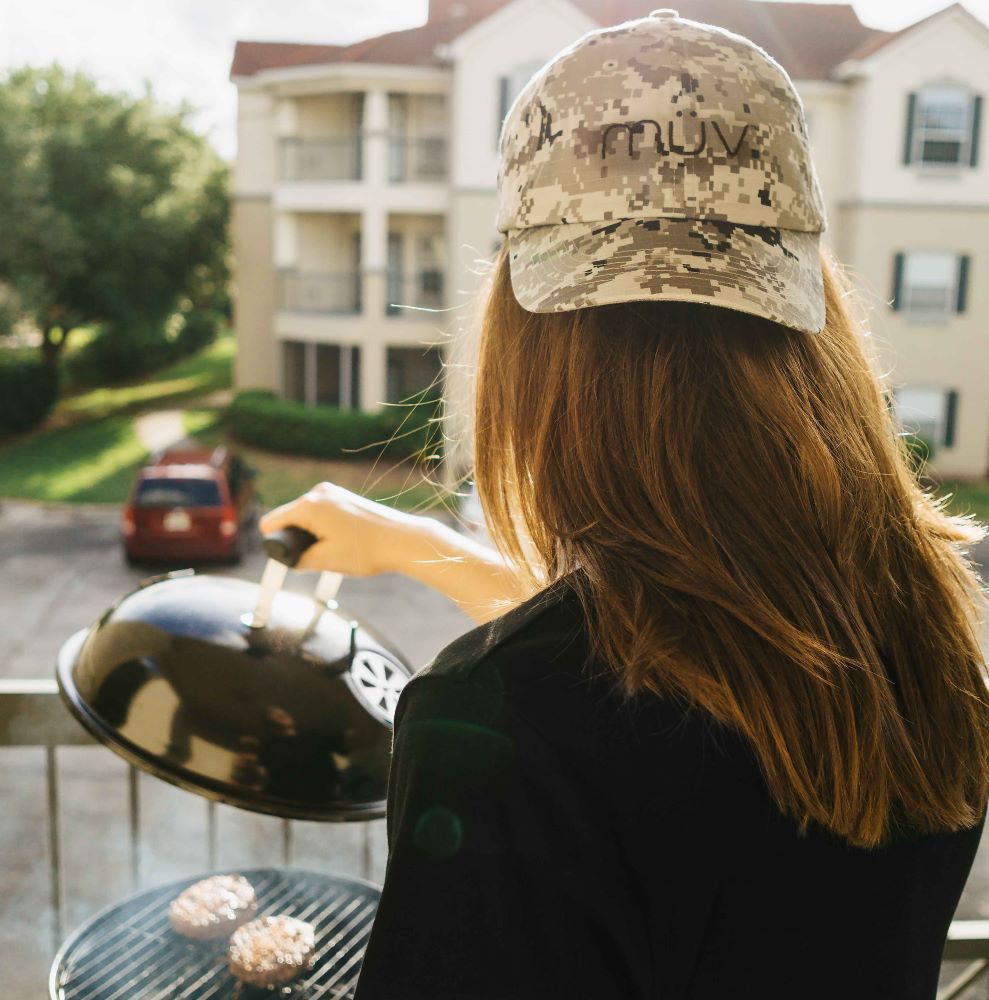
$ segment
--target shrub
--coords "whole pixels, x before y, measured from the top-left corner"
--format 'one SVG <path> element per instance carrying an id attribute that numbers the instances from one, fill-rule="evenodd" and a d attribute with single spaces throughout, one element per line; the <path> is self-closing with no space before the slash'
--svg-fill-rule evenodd
<path id="1" fill-rule="evenodd" d="M 183 315 L 182 324 L 172 344 L 173 357 L 177 359 L 194 354 L 213 343 L 218 336 L 221 317 L 217 312 L 203 310 L 190 312 Z"/>
<path id="2" fill-rule="evenodd" d="M 58 381 L 56 372 L 36 357 L 26 357 L 18 352 L 2 352 L 9 357 L 0 357 L 0 434 L 23 432 L 36 426 L 50 413 L 58 398 Z"/>
<path id="3" fill-rule="evenodd" d="M 312 406 L 280 399 L 269 391 L 247 390 L 239 393 L 226 411 L 226 423 L 233 437 L 240 442 L 270 451 L 319 458 L 375 459 L 382 455 L 394 458 L 420 456 L 437 451 L 441 436 L 433 419 L 438 415 L 437 402 L 429 401 L 414 407 L 387 407 L 381 411 L 369 413 L 324 406 Z"/>
<path id="4" fill-rule="evenodd" d="M 107 326 L 94 335 L 90 341 L 66 358 L 67 377 L 74 383 L 85 385 L 110 384 L 146 374 L 199 351 L 216 340 L 219 329 L 219 315 L 212 311 L 192 311 L 184 314 L 175 313 L 163 325 L 151 322 L 131 325 L 125 330 L 115 326 Z"/>
<path id="5" fill-rule="evenodd" d="M 131 325 L 125 330 L 116 326 L 107 326 L 98 331 L 88 343 L 66 359 L 67 376 L 75 383 L 82 385 L 98 385 L 118 382 L 149 372 L 166 364 L 171 360 L 169 343 L 161 327 L 152 323 Z"/>

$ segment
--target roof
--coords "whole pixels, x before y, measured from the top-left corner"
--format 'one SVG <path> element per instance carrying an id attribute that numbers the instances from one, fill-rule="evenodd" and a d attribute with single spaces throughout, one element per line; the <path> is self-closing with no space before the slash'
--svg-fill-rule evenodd
<path id="1" fill-rule="evenodd" d="M 871 46 L 878 47 L 902 32 L 889 33 L 863 26 L 850 4 L 786 2 L 766 2 L 762 0 L 681 0 L 676 7 L 683 17 L 719 25 L 753 40 L 781 63 L 794 79 L 828 79 L 837 65 Z M 347 46 L 237 41 L 230 77 L 248 77 L 263 70 L 337 63 L 353 63 L 428 66 L 446 65 L 437 49 L 508 4 L 508 0 L 431 0 L 428 22 L 418 27 L 377 36 Z M 652 0 L 570 0 L 574 5 L 602 26 L 644 16 L 653 8 Z"/>
<path id="2" fill-rule="evenodd" d="M 869 57 L 892 41 L 901 37 L 915 28 L 927 23 L 934 19 L 939 17 L 948 11 L 965 10 L 961 3 L 954 3 L 947 7 L 939 10 L 918 21 L 908 25 L 903 28 L 893 32 L 880 32 L 877 37 L 867 41 L 847 56 L 848 60 L 861 60 Z"/>

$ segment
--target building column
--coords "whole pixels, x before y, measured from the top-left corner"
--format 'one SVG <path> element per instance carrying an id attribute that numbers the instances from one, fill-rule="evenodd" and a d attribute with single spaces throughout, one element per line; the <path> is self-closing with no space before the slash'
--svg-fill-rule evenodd
<path id="1" fill-rule="evenodd" d="M 385 344 L 375 341 L 365 341 L 361 346 L 360 401 L 362 410 L 373 412 L 381 409 L 386 401 L 387 383 L 386 377 L 387 367 L 387 350 Z"/>
<path id="2" fill-rule="evenodd" d="M 365 316 L 377 318 L 385 315 L 388 213 L 385 208 L 388 180 L 388 93 L 383 90 L 370 90 L 365 93 L 363 130 L 364 154 L 364 184 L 367 195 L 361 217 L 361 255 L 363 312 Z"/>

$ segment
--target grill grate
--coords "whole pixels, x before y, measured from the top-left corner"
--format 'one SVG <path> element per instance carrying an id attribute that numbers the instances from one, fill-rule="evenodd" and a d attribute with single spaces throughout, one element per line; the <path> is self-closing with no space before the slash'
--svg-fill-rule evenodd
<path id="1" fill-rule="evenodd" d="M 295 1000 L 342 1000 L 352 998 L 380 893 L 377 887 L 359 880 L 292 869 L 254 869 L 241 872 L 255 888 L 259 915 L 284 914 L 308 921 L 314 926 L 317 954 L 313 969 L 291 986 L 274 991 L 241 985 L 228 971 L 226 961 L 227 938 L 214 942 L 192 942 L 176 934 L 168 924 L 168 905 L 175 896 L 204 875 L 142 893 L 93 917 L 66 942 L 55 959 L 49 983 L 52 1000 L 211 1000 L 264 998 L 277 995 Z"/>

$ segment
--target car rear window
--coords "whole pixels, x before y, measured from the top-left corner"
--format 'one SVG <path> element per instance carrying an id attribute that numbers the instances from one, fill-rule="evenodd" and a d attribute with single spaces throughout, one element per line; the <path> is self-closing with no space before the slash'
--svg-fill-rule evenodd
<path id="1" fill-rule="evenodd" d="M 154 478 L 145 478 L 139 483 L 135 499 L 135 505 L 141 507 L 206 507 L 221 506 L 222 500 L 218 483 L 212 479 Z"/>

